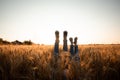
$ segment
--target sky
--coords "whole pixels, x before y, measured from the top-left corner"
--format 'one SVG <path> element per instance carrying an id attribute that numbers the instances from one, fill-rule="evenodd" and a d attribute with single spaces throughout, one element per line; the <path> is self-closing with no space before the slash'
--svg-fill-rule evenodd
<path id="1" fill-rule="evenodd" d="M 20 40 L 18 41 L 30 40 L 36 43 L 43 44 L 54 44 L 55 40 L 55 32 L 57 29 L 60 33 L 60 44 L 64 43 L 63 42 L 63 31 L 67 30 L 68 31 L 68 35 L 67 40 L 68 38 L 68 44 L 70 44 L 69 39 L 69 37 L 78 37 L 78 44 L 116 44 L 120 43 L 120 0 L 0 0 L 0 37 L 6 40 L 11 41 Z"/>

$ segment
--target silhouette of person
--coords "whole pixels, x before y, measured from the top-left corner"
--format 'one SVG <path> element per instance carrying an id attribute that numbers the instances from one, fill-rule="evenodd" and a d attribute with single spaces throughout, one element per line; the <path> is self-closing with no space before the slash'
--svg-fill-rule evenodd
<path id="1" fill-rule="evenodd" d="M 69 32 L 65 31 L 63 33 L 63 51 L 68 51 L 67 40 L 67 33 Z"/>
<path id="2" fill-rule="evenodd" d="M 57 55 L 58 55 L 59 51 L 59 31 L 55 31 L 55 36 L 56 38 L 54 48 L 54 54 Z"/>

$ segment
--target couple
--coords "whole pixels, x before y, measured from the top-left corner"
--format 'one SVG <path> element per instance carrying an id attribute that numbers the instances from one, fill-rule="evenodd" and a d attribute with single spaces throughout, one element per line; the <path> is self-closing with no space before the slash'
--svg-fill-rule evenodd
<path id="1" fill-rule="evenodd" d="M 73 38 L 69 38 L 70 41 L 71 42 L 71 45 L 70 45 L 70 53 L 71 53 L 71 55 L 74 55 L 78 53 L 77 37 L 74 38 L 74 42 L 73 42 Z M 56 40 L 55 40 L 55 45 L 54 45 L 54 53 L 55 55 L 58 55 L 59 52 L 59 31 L 55 31 L 55 37 L 56 37 Z M 67 34 L 69 33 L 66 31 L 63 32 L 63 51 L 68 51 L 68 46 L 67 46 Z M 74 43 L 74 44 L 73 44 Z"/>

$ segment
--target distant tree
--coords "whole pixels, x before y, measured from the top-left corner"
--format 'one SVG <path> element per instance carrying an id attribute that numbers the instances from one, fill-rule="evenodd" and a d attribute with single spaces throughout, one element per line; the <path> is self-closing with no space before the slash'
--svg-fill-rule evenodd
<path id="1" fill-rule="evenodd" d="M 23 43 L 17 40 L 14 40 L 16 41 L 11 42 L 12 44 L 17 45 L 22 45 Z"/>
<path id="2" fill-rule="evenodd" d="M 32 45 L 33 43 L 31 40 L 27 41 L 27 40 L 23 42 L 23 44 L 28 45 Z"/>
<path id="3" fill-rule="evenodd" d="M 2 44 L 10 44 L 10 42 L 5 40 L 4 40 L 3 39 Z"/>
<path id="4" fill-rule="evenodd" d="M 4 45 L 8 44 L 19 45 L 24 45 L 22 44 L 28 45 L 32 45 L 34 43 L 30 40 L 26 40 L 22 42 L 17 40 L 10 42 L 6 40 L 3 40 L 1 37 L 0 40 L 0 44 L 6 44 Z"/>
<path id="5" fill-rule="evenodd" d="M 2 37 L 1 39 L 0 37 L 0 42 L 3 41 Z"/>
<path id="6" fill-rule="evenodd" d="M 1 37 L 0 39 L 0 44 L 2 44 L 3 43 L 3 39 Z"/>

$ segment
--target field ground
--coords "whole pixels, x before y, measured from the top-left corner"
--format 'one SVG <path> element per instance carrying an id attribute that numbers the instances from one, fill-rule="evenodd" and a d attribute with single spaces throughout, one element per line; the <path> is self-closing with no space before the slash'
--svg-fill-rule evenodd
<path id="1" fill-rule="evenodd" d="M 69 52 L 63 52 L 62 50 L 62 46 L 60 46 L 60 52 L 58 57 L 57 55 L 57 57 L 53 55 L 53 46 L 37 45 L 0 45 L 0 80 L 120 80 L 120 45 L 118 44 L 114 45 L 79 45 L 79 50 L 80 62 L 76 61 L 75 60 L 73 56 L 72 58 Z"/>

